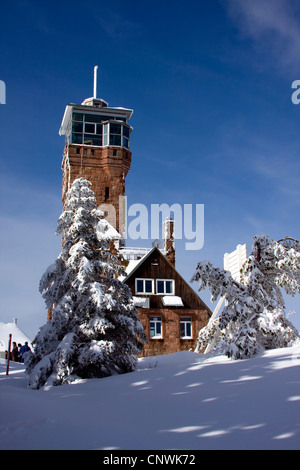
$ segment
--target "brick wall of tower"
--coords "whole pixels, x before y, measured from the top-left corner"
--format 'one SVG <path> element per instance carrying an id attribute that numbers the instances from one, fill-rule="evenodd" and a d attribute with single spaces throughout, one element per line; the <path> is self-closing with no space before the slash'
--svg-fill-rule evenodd
<path id="1" fill-rule="evenodd" d="M 119 196 L 125 196 L 125 178 L 130 168 L 131 160 L 131 152 L 123 148 L 104 147 L 88 147 L 72 145 L 66 145 L 64 152 L 62 166 L 63 176 L 62 201 L 64 206 L 67 191 L 75 179 L 82 177 L 88 180 L 92 183 L 92 189 L 96 197 L 96 202 L 98 206 L 103 205 L 102 210 L 108 209 L 111 213 L 108 213 L 107 219 L 118 231 L 120 230 L 119 209 Z M 115 218 L 113 211 L 111 211 L 111 205 L 115 210 Z"/>

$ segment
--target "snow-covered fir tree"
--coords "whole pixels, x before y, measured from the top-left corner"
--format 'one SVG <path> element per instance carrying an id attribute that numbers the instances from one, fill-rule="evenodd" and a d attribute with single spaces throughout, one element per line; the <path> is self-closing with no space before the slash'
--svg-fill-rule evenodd
<path id="1" fill-rule="evenodd" d="M 66 207 L 58 221 L 57 233 L 62 234 L 63 242 L 62 250 L 55 263 L 46 270 L 40 282 L 40 290 L 46 302 L 48 309 L 52 309 L 52 319 L 41 328 L 36 339 L 34 352 L 26 358 L 26 371 L 29 376 L 28 387 L 38 389 L 49 380 L 55 385 L 68 383 L 76 377 L 86 378 L 107 376 L 113 373 L 122 373 L 134 370 L 137 362 L 137 356 L 145 339 L 142 325 L 138 320 L 137 313 L 129 287 L 120 281 L 120 277 L 124 272 L 119 257 L 111 253 L 110 246 L 111 241 L 109 233 L 111 226 L 104 220 L 104 214 L 95 206 L 95 196 L 88 181 L 81 178 L 74 181 L 68 193 Z"/>
<path id="2" fill-rule="evenodd" d="M 300 289 L 300 241 L 287 237 L 278 241 L 273 240 L 270 236 L 265 235 L 261 236 L 255 236 L 252 251 L 241 272 L 241 282 L 236 282 L 229 273 L 223 269 L 214 267 L 210 261 L 199 262 L 191 282 L 199 281 L 199 291 L 209 288 L 211 295 L 211 300 L 216 301 L 219 296 L 225 298 L 225 306 L 218 318 L 212 321 L 199 332 L 196 351 L 201 351 L 208 345 L 213 343 L 213 349 L 236 359 L 250 357 L 262 350 L 284 347 L 288 346 L 299 340 L 299 333 L 287 317 L 282 290 L 287 294 L 294 296 Z"/>

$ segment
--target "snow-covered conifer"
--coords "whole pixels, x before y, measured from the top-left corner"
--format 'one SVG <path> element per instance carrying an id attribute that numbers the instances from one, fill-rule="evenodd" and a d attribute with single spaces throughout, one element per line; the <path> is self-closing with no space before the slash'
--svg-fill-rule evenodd
<path id="1" fill-rule="evenodd" d="M 225 306 L 219 317 L 212 321 L 199 332 L 198 341 L 196 351 L 201 351 L 209 344 L 213 342 L 214 348 L 234 358 L 243 358 L 250 357 L 262 350 L 288 346 L 299 340 L 299 333 L 287 317 L 282 292 L 293 296 L 300 291 L 300 241 L 287 237 L 276 242 L 271 237 L 265 235 L 254 237 L 253 249 L 241 272 L 241 283 L 236 282 L 229 273 L 223 269 L 214 267 L 210 261 L 199 262 L 192 279 L 199 282 L 199 290 L 204 290 L 207 286 L 211 292 L 211 300 L 216 301 L 219 296 L 224 297 L 225 301 Z"/>
<path id="2" fill-rule="evenodd" d="M 68 193 L 66 207 L 58 221 L 57 233 L 62 234 L 63 240 L 62 250 L 55 263 L 46 270 L 40 281 L 40 290 L 45 300 L 48 309 L 52 309 L 52 319 L 41 328 L 36 339 L 34 351 L 26 360 L 26 371 L 29 376 L 28 384 L 30 388 L 38 389 L 46 383 L 50 377 L 53 384 L 57 385 L 70 382 L 77 376 L 82 378 L 107 376 L 113 373 L 122 373 L 134 370 L 145 336 L 134 305 L 129 287 L 119 279 L 124 273 L 120 259 L 110 251 L 110 227 L 104 218 L 104 214 L 95 206 L 95 197 L 88 181 L 81 178 L 74 181 Z"/>

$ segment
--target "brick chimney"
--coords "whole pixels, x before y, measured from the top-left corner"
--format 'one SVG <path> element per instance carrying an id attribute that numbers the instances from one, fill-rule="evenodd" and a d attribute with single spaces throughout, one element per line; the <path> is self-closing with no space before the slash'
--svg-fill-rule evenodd
<path id="1" fill-rule="evenodd" d="M 166 257 L 170 264 L 175 268 L 175 250 L 174 229 L 174 220 L 170 218 L 166 218 L 164 222 L 164 247 L 166 255 Z"/>

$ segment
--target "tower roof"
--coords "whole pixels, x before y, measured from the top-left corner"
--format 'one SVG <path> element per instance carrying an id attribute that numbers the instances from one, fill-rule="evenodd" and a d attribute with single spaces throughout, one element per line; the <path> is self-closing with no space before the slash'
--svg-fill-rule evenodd
<path id="1" fill-rule="evenodd" d="M 73 110 L 83 113 L 92 114 L 96 114 L 101 115 L 107 117 L 107 120 L 114 119 L 118 119 L 118 116 L 122 121 L 125 117 L 127 124 L 133 113 L 133 110 L 127 108 L 119 107 L 109 107 L 107 102 L 101 98 L 97 98 L 97 72 L 98 66 L 94 66 L 94 82 L 93 97 L 87 98 L 80 104 L 71 103 L 67 105 L 64 114 L 61 125 L 59 131 L 59 135 L 64 135 L 68 136 L 70 132 L 71 123 Z"/>

